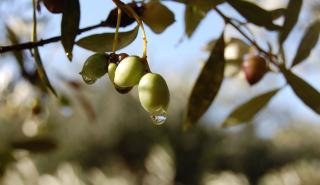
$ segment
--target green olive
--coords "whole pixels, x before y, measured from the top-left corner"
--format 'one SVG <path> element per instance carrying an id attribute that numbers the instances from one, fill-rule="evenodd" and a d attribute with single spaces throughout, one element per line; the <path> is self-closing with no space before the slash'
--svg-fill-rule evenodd
<path id="1" fill-rule="evenodd" d="M 168 107 L 170 96 L 168 87 L 165 80 L 164 79 L 161 75 L 153 73 L 146 73 L 141 79 L 139 83 L 138 89 L 140 102 L 144 109 L 148 112 L 152 114 L 153 114 L 159 111 L 166 111 Z"/>
<path id="2" fill-rule="evenodd" d="M 115 73 L 117 66 L 115 63 L 110 63 L 108 66 L 108 75 L 111 81 L 114 82 L 114 79 Z"/>
<path id="3" fill-rule="evenodd" d="M 140 78 L 142 77 L 145 72 L 145 66 L 140 57 L 136 56 L 128 56 L 121 61 L 117 67 L 115 73 L 114 82 L 117 86 L 122 87 L 131 87 L 139 83 Z"/>
<path id="4" fill-rule="evenodd" d="M 107 59 L 107 55 L 104 53 L 96 53 L 88 58 L 85 62 L 82 70 L 80 73 L 82 76 L 84 81 L 88 84 L 93 84 L 96 80 L 104 75 L 108 70 Z"/>

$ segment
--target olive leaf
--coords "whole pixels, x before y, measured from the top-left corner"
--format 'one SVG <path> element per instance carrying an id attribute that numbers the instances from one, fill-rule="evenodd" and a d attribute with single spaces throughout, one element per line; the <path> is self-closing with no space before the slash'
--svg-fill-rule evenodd
<path id="1" fill-rule="evenodd" d="M 306 105 L 312 109 L 312 110 L 318 114 L 320 114 L 320 93 L 313 87 L 304 80 L 293 73 L 289 70 L 287 69 L 283 66 L 280 67 L 281 71 L 285 77 L 288 83 L 291 87 L 295 93 L 304 103 Z"/>
<path id="2" fill-rule="evenodd" d="M 41 57 L 39 51 L 37 47 L 35 47 L 33 51 L 34 51 L 34 57 L 38 74 L 41 80 L 45 85 L 48 89 L 49 88 L 52 93 L 56 96 L 57 96 L 57 94 L 55 90 L 51 84 L 48 78 L 43 65 Z M 35 42 L 37 41 L 37 23 L 36 8 L 36 4 L 35 0 L 33 0 L 33 28 L 32 37 L 32 41 Z"/>
<path id="3" fill-rule="evenodd" d="M 194 86 L 189 99 L 186 116 L 186 121 L 184 127 L 187 128 L 191 126 L 197 122 L 200 118 L 207 110 L 217 95 L 223 80 L 224 76 L 225 60 L 224 55 L 225 43 L 224 38 L 224 34 L 222 34 L 217 42 L 215 46 L 212 50 L 208 60 L 204 66 Z"/>
<path id="4" fill-rule="evenodd" d="M 117 7 L 113 9 L 112 9 L 109 14 L 106 20 L 106 26 L 114 28 L 116 28 L 118 16 L 118 7 Z M 130 25 L 135 22 L 134 16 L 133 18 L 131 15 L 132 14 L 127 14 L 126 11 L 123 11 L 121 16 L 120 27 L 125 27 L 129 25 Z M 127 4 L 126 5 L 130 7 L 135 11 L 138 16 L 141 16 L 144 11 L 144 8 L 141 6 L 137 6 L 137 4 L 136 2 L 132 2 Z"/>
<path id="5" fill-rule="evenodd" d="M 279 42 L 281 46 L 283 43 L 286 39 L 297 22 L 299 17 L 303 1 L 301 0 L 290 0 L 287 8 L 285 12 L 285 19 L 284 24 L 280 32 L 279 38 Z"/>
<path id="6" fill-rule="evenodd" d="M 292 67 L 299 64 L 308 57 L 313 49 L 316 45 L 319 39 L 320 29 L 320 20 L 317 20 L 308 27 L 301 41 L 299 46 L 295 57 L 293 60 Z"/>
<path id="7" fill-rule="evenodd" d="M 250 48 L 250 47 L 247 43 L 242 40 L 241 39 L 232 37 L 233 38 L 227 39 L 224 54 L 226 63 L 225 70 L 225 76 L 228 77 L 234 77 L 239 74 L 242 70 L 243 57 L 249 52 Z M 204 48 L 203 49 L 208 52 L 210 52 L 214 46 L 217 40 L 215 39 L 214 39 L 207 44 L 206 44 Z"/>
<path id="8" fill-rule="evenodd" d="M 113 45 L 114 33 L 104 33 L 100 34 L 97 34 L 88 36 L 81 39 L 76 42 L 77 45 L 83 48 L 96 52 L 111 52 L 113 48 Z M 125 32 L 121 32 L 119 33 L 119 37 L 118 44 L 116 50 L 122 49 L 123 48 L 127 46 L 131 43 L 136 39 L 138 32 L 139 28 L 138 26 L 133 29 L 133 30 Z"/>
<path id="9" fill-rule="evenodd" d="M 200 23 L 206 15 L 206 12 L 201 11 L 197 6 L 190 5 L 186 5 L 185 10 L 185 14 L 184 18 L 185 24 L 185 31 L 188 37 L 190 38 Z"/>
<path id="10" fill-rule="evenodd" d="M 49 152 L 57 148 L 57 145 L 54 140 L 50 138 L 40 137 L 35 137 L 37 138 L 32 138 L 23 140 L 19 140 L 11 142 L 11 147 L 15 149 L 24 149 L 34 153 L 44 153 Z"/>
<path id="11" fill-rule="evenodd" d="M 70 61 L 72 61 L 72 56 L 73 58 L 72 52 L 76 36 L 77 36 L 79 28 L 80 20 L 80 5 L 79 0 L 69 0 L 65 2 L 65 6 L 63 10 L 63 12 L 61 24 L 61 41 L 67 56 Z"/>
<path id="12" fill-rule="evenodd" d="M 272 10 L 269 11 L 271 15 L 273 20 L 275 20 L 283 16 L 284 14 L 285 16 L 285 13 L 286 9 L 284 8 L 280 8 Z"/>
<path id="13" fill-rule="evenodd" d="M 175 2 L 184 3 L 184 4 L 194 6 L 198 8 L 202 11 L 207 12 L 211 9 L 216 7 L 216 6 L 225 2 L 225 0 L 186 0 L 188 1 L 184 0 L 174 0 Z"/>
<path id="14" fill-rule="evenodd" d="M 241 14 L 247 21 L 257 25 L 260 26 L 262 26 L 270 30 L 277 30 L 281 28 L 281 27 L 273 23 L 273 15 L 268 11 L 264 9 L 253 3 L 247 1 L 241 0 L 226 0 L 229 4 Z"/>
<path id="15" fill-rule="evenodd" d="M 280 89 L 281 88 L 278 88 L 273 90 L 259 95 L 244 103 L 235 109 L 228 115 L 227 119 L 223 122 L 222 127 L 226 128 L 229 127 L 249 122 L 260 110 L 264 108 L 277 93 Z"/>
<path id="16" fill-rule="evenodd" d="M 173 12 L 172 12 L 165 6 L 159 2 L 152 1 L 144 5 L 144 11 L 142 15 L 142 20 L 150 27 L 153 32 L 157 33 L 161 33 L 169 26 L 173 23 L 175 22 L 175 18 Z"/>
<path id="17" fill-rule="evenodd" d="M 5 25 L 8 37 L 8 38 L 12 44 L 19 44 L 20 42 L 20 40 L 16 33 L 7 25 Z M 24 67 L 24 55 L 23 51 L 13 51 L 13 54 L 15 58 L 18 63 L 20 68 L 23 69 Z"/>

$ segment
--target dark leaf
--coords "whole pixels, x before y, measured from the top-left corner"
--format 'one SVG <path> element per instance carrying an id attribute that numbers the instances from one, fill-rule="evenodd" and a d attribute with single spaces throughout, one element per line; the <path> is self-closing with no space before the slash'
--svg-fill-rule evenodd
<path id="1" fill-rule="evenodd" d="M 38 48 L 35 48 L 34 51 L 34 58 L 37 65 L 37 71 L 40 78 L 47 88 L 49 88 L 52 93 L 56 96 L 57 96 L 57 94 L 55 90 L 51 84 L 45 71 L 40 54 Z"/>
<path id="2" fill-rule="evenodd" d="M 273 15 L 268 11 L 264 9 L 253 3 L 247 1 L 241 0 L 226 0 L 229 4 L 239 12 L 247 21 L 257 25 L 260 26 L 262 26 L 270 30 L 277 30 L 281 28 L 280 26 L 274 24 L 273 21 Z"/>
<path id="3" fill-rule="evenodd" d="M 194 6 L 201 10 L 202 11 L 207 12 L 211 9 L 216 7 L 218 5 L 226 1 L 224 0 L 186 0 L 188 1 L 184 0 L 173 0 L 176 2 L 183 3 L 187 5 Z"/>
<path id="4" fill-rule="evenodd" d="M 19 38 L 13 30 L 7 25 L 6 24 L 6 29 L 8 37 L 8 38 L 12 44 L 19 44 L 20 42 Z M 23 69 L 24 67 L 24 58 L 23 51 L 13 51 L 13 54 L 15 58 L 19 65 L 20 69 Z"/>
<path id="5" fill-rule="evenodd" d="M 107 18 L 106 23 L 108 27 L 112 27 L 115 28 L 117 23 L 118 13 L 117 9 L 119 8 L 115 8 L 111 10 Z M 130 25 L 135 22 L 135 20 L 132 16 L 125 13 L 125 11 L 123 11 L 121 17 L 120 27 L 125 27 L 129 25 Z M 138 5 L 134 2 L 126 4 L 131 7 L 137 14 L 137 15 L 141 16 L 143 14 L 144 8 L 142 7 L 136 6 Z"/>
<path id="6" fill-rule="evenodd" d="M 301 0 L 290 0 L 287 8 L 285 12 L 285 19 L 284 24 L 281 30 L 279 38 L 280 45 L 282 45 L 290 33 L 293 28 L 296 24 L 298 20 L 303 1 Z"/>
<path id="7" fill-rule="evenodd" d="M 165 6 L 159 2 L 156 2 L 152 1 L 144 5 L 144 11 L 142 15 L 142 20 L 150 27 L 153 32 L 157 33 L 161 33 L 169 26 L 173 23 L 174 23 L 175 19 L 174 14 Z"/>
<path id="8" fill-rule="evenodd" d="M 34 48 L 34 57 L 36 64 L 37 72 L 41 80 L 47 88 L 49 88 L 54 95 L 57 96 L 55 89 L 54 89 L 49 80 L 45 71 L 41 58 L 38 48 Z M 36 4 L 35 0 L 33 0 L 33 26 L 32 41 L 36 42 L 37 40 L 37 23 L 36 8 Z"/>
<path id="9" fill-rule="evenodd" d="M 76 37 L 79 29 L 80 17 L 80 7 L 79 0 L 69 0 L 65 2 L 65 6 L 63 10 L 63 14 L 61 24 L 61 41 L 67 56 L 70 61 L 72 60 L 72 52 L 75 40 Z"/>
<path id="10" fill-rule="evenodd" d="M 289 70 L 285 69 L 285 67 L 281 67 L 281 70 L 287 81 L 297 96 L 303 101 L 305 105 L 309 106 L 312 110 L 318 114 L 320 114 L 320 95 L 318 91 L 313 87 L 305 81 L 293 73 Z"/>
<path id="11" fill-rule="evenodd" d="M 47 9 L 52 13 L 56 14 L 58 13 L 62 13 L 64 8 L 64 3 L 69 0 L 42 0 L 42 1 Z"/>
<path id="12" fill-rule="evenodd" d="M 15 141 L 11 143 L 11 147 L 17 149 L 24 149 L 34 153 L 44 153 L 49 152 L 57 148 L 56 142 L 49 138 L 31 138 L 33 139 L 28 139 L 19 141 Z"/>
<path id="13" fill-rule="evenodd" d="M 292 67 L 293 66 L 294 66 L 301 63 L 303 61 L 308 57 L 313 49 L 316 45 L 318 41 L 319 37 L 320 29 L 320 20 L 318 20 L 311 24 L 305 33 L 301 41 L 295 57 L 293 61 Z"/>
<path id="14" fill-rule="evenodd" d="M 188 37 L 191 37 L 194 32 L 200 23 L 206 15 L 206 12 L 202 11 L 196 6 L 190 5 L 186 5 L 185 10 L 185 14 L 184 18 L 185 22 L 185 31 Z"/>
<path id="15" fill-rule="evenodd" d="M 225 43 L 224 40 L 224 34 L 222 34 L 212 51 L 209 58 L 207 62 L 203 68 L 193 88 L 188 104 L 185 126 L 186 129 L 191 126 L 197 122 L 207 110 L 217 95 L 223 80 L 224 76 L 225 61 L 224 56 Z"/>
<path id="16" fill-rule="evenodd" d="M 97 34 L 85 37 L 76 42 L 77 45 L 86 49 L 96 52 L 111 52 L 113 48 L 112 49 L 113 45 L 114 33 L 103 33 L 101 34 Z M 137 26 L 136 28 L 130 31 L 126 32 L 120 32 L 119 35 L 118 45 L 116 49 L 117 50 L 121 49 L 125 47 L 131 43 L 136 39 L 138 33 L 139 27 Z"/>
<path id="17" fill-rule="evenodd" d="M 276 89 L 257 96 L 246 102 L 238 107 L 230 113 L 228 117 L 221 126 L 225 128 L 249 122 L 262 108 L 264 108 L 277 93 L 280 89 Z"/>
<path id="18" fill-rule="evenodd" d="M 269 11 L 271 15 L 273 20 L 275 20 L 281 17 L 285 14 L 286 9 L 284 8 L 280 8 L 272 10 Z"/>

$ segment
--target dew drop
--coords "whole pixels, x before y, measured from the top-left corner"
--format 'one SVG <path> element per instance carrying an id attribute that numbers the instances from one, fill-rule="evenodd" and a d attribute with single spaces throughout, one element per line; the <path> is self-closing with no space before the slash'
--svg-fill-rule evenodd
<path id="1" fill-rule="evenodd" d="M 167 114 L 165 110 L 161 109 L 161 110 L 156 112 L 156 113 L 150 115 L 150 117 L 155 125 L 160 125 L 164 124 L 167 119 Z"/>
<path id="2" fill-rule="evenodd" d="M 85 75 L 82 75 L 83 81 L 87 84 L 91 84 L 95 83 L 96 79 L 93 79 Z"/>

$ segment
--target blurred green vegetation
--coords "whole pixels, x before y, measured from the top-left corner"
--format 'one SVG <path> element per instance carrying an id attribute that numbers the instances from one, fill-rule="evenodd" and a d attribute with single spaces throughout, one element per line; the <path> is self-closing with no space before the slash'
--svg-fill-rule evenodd
<path id="1" fill-rule="evenodd" d="M 175 184 L 180 185 L 223 184 L 293 184 L 291 180 L 298 184 L 316 184 L 320 182 L 316 172 L 319 168 L 319 127 L 306 124 L 295 124 L 285 129 L 281 129 L 270 138 L 262 138 L 257 135 L 255 125 L 249 125 L 232 130 L 225 130 L 213 127 L 203 122 L 189 131 L 181 131 L 182 108 L 176 107 L 170 112 L 168 123 L 160 127 L 153 125 L 150 119 L 138 105 L 139 103 L 134 94 L 136 90 L 125 96 L 116 93 L 111 84 L 105 85 L 98 85 L 92 88 L 81 88 L 83 98 L 87 99 L 98 116 L 93 120 L 87 114 L 76 98 L 67 96 L 70 104 L 62 103 L 51 97 L 41 97 L 42 105 L 35 113 L 33 100 L 37 98 L 37 91 L 21 81 L 11 93 L 3 94 L 1 102 L 0 136 L 1 162 L 1 184 L 129 184 Z M 31 95 L 23 97 L 19 93 L 15 93 L 17 88 L 26 91 L 30 91 Z M 21 101 L 17 102 L 18 98 L 13 96 L 21 96 Z"/>

